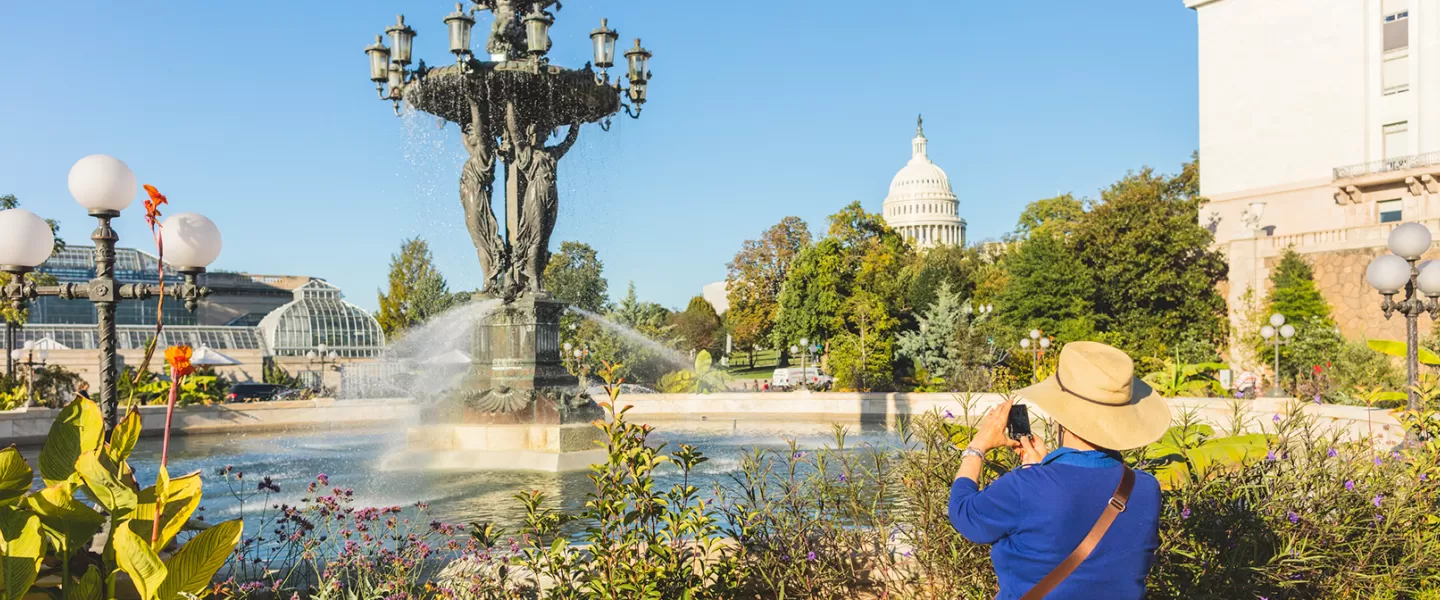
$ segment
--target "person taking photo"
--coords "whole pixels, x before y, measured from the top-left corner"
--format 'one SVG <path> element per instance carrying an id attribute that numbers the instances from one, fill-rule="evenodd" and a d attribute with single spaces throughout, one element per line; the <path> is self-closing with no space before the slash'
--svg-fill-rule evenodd
<path id="1" fill-rule="evenodd" d="M 1134 375 L 1133 361 L 1122 351 L 1096 342 L 1072 342 L 1062 349 L 1055 374 L 1016 394 L 1049 415 L 1059 448 L 1049 452 L 1042 438 L 1032 435 L 1007 436 L 1006 427 L 1012 403 L 1010 399 L 993 408 L 982 420 L 966 449 L 949 497 L 948 514 L 952 526 L 971 542 L 991 545 L 991 556 L 1000 587 L 996 600 L 1078 600 L 1082 599 L 1141 600 L 1145 594 L 1145 581 L 1158 545 L 1160 487 L 1154 476 L 1126 467 L 1118 451 L 1142 447 L 1160 439 L 1169 426 L 1170 414 L 1165 400 Z M 1001 476 L 980 491 L 978 484 L 986 453 L 1001 447 L 1016 449 L 1022 457 L 1022 466 Z"/>

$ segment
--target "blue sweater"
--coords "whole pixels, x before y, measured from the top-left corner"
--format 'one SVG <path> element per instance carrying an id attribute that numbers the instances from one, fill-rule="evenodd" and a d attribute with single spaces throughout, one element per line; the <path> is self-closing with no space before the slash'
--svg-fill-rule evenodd
<path id="1" fill-rule="evenodd" d="M 953 483 L 947 512 L 954 528 L 972 542 L 992 545 L 991 556 L 1000 586 L 999 600 L 1017 600 L 1075 549 L 1093 526 L 1118 485 L 1123 471 L 1117 454 L 1061 448 L 1049 453 L 1039 465 L 1010 472 L 998 478 L 982 492 L 974 480 L 962 477 Z M 1139 600 L 1145 596 L 1145 580 L 1158 544 L 1160 492 L 1157 480 L 1150 474 L 1138 471 L 1126 511 L 1119 515 L 1092 554 L 1045 599 L 1050 600 L 1090 599 Z"/>

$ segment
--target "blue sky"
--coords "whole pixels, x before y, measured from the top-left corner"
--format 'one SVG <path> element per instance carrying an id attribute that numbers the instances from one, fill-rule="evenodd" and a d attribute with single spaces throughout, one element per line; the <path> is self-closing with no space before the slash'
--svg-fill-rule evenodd
<path id="1" fill-rule="evenodd" d="M 853 199 L 878 212 L 892 175 L 907 161 L 916 113 L 924 113 L 931 156 L 950 176 L 973 242 L 1009 232 L 1026 202 L 1067 191 L 1090 197 L 1128 171 L 1148 164 L 1173 173 L 1197 146 L 1195 16 L 1178 0 L 1025 3 L 933 0 L 900 3 L 792 1 L 570 0 L 558 14 L 551 60 L 575 68 L 589 60 L 588 32 L 606 15 L 627 48 L 637 34 L 654 54 L 650 100 L 641 120 L 620 119 L 610 133 L 588 125 L 561 167 L 561 213 L 554 240 L 583 240 L 597 248 L 616 298 L 633 279 L 642 297 L 680 308 L 708 282 L 720 280 L 739 243 L 788 215 L 798 215 L 823 232 L 825 217 Z M 362 49 L 402 10 L 417 32 L 416 55 L 435 65 L 450 61 L 442 21 L 454 2 L 401 0 L 194 2 L 189 1 L 0 2 L 0 35 L 9 42 L 11 74 L 0 102 L 0 194 L 15 193 L 27 209 L 61 221 L 64 238 L 85 243 L 93 224 L 67 194 L 66 173 L 75 160 L 92 153 L 114 154 L 170 197 L 175 210 L 202 212 L 221 226 L 226 246 L 215 268 L 324 277 L 342 287 L 351 301 L 373 310 L 391 256 L 404 238 L 427 238 L 453 290 L 476 288 L 482 279 L 460 213 L 457 184 L 462 152 L 454 125 L 438 130 L 432 117 L 397 118 L 374 94 Z M 123 244 L 150 249 L 138 202 L 117 223 Z"/>

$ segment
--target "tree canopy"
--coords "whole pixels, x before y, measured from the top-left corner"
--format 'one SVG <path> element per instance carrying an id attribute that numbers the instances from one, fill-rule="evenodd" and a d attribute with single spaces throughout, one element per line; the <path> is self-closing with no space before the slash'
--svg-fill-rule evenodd
<path id="1" fill-rule="evenodd" d="M 378 293 L 380 310 L 376 317 L 387 338 L 393 338 L 407 329 L 443 312 L 454 304 L 455 300 L 450 294 L 445 280 L 434 264 L 433 257 L 426 241 L 418 237 L 402 242 L 400 253 L 392 255 L 388 279 L 388 290 Z"/>
<path id="2" fill-rule="evenodd" d="M 571 241 L 563 241 L 558 252 L 553 254 L 545 270 L 544 277 L 546 289 L 556 298 L 579 308 L 598 313 L 602 311 L 608 301 L 608 284 L 603 275 L 603 265 L 594 249 L 586 243 Z"/>
<path id="3" fill-rule="evenodd" d="M 797 217 L 789 216 L 764 231 L 758 239 L 746 240 L 739 251 L 727 266 L 727 298 L 730 306 L 726 312 L 726 322 L 737 346 L 747 350 L 764 343 L 772 334 L 779 307 L 779 298 L 792 265 L 802 250 L 810 244 L 811 236 L 806 223 Z"/>

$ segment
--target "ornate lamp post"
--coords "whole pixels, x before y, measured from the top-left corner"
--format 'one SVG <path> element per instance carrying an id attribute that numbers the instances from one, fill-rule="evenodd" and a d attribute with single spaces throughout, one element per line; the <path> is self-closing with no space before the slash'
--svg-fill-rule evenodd
<path id="1" fill-rule="evenodd" d="M 1294 326 L 1286 323 L 1285 317 L 1278 312 L 1270 316 L 1268 325 L 1262 327 L 1260 333 L 1264 339 L 1272 341 L 1274 357 L 1274 381 L 1268 396 L 1277 398 L 1286 396 L 1281 386 L 1280 355 L 1281 346 L 1289 343 L 1296 333 Z"/>
<path id="2" fill-rule="evenodd" d="M 1042 337 L 1040 330 L 1036 329 L 1032 329 L 1029 333 L 1027 338 L 1020 339 L 1020 345 L 1022 349 L 1032 355 L 1032 383 L 1038 380 L 1038 370 L 1040 357 L 1047 348 L 1052 344 L 1048 337 Z"/>
<path id="3" fill-rule="evenodd" d="M 68 181 L 71 194 L 99 223 L 91 238 L 95 243 L 95 278 L 86 283 L 68 283 L 39 287 L 23 278 L 50 257 L 54 237 L 44 219 L 21 209 L 0 210 L 0 269 L 12 275 L 11 283 L 0 289 L 0 300 L 8 302 L 17 310 L 41 296 L 69 299 L 88 298 L 96 307 L 99 332 L 100 378 L 99 398 L 107 429 L 113 428 L 118 418 L 116 331 L 116 306 L 120 300 L 146 300 L 156 295 L 159 287 L 147 284 L 120 284 L 115 278 L 115 250 L 119 237 L 111 227 L 111 221 L 132 202 L 137 192 L 136 178 L 125 163 L 106 155 L 92 155 L 81 159 L 70 170 Z M 184 284 L 166 287 L 165 294 L 184 302 L 186 309 L 192 311 L 209 290 L 198 284 L 198 276 L 218 257 L 222 242 L 218 229 L 209 219 L 194 213 L 177 213 L 161 223 L 162 240 L 166 249 L 166 262 L 176 267 L 184 276 Z"/>
<path id="4" fill-rule="evenodd" d="M 37 406 L 35 385 L 37 372 L 37 367 L 44 367 L 48 358 L 48 350 L 39 349 L 37 361 L 34 341 L 26 341 L 23 347 L 11 350 L 11 357 L 15 364 L 26 367 L 29 395 L 27 406 Z"/>
<path id="5" fill-rule="evenodd" d="M 1383 295 L 1381 307 L 1387 320 L 1397 311 L 1406 318 L 1407 374 L 1407 408 L 1414 411 L 1420 407 L 1420 398 L 1415 388 L 1419 379 L 1418 338 L 1418 317 L 1428 312 L 1432 319 L 1440 318 L 1440 265 L 1433 261 L 1416 265 L 1423 253 L 1431 248 L 1432 234 L 1426 226 L 1412 222 L 1397 226 L 1389 235 L 1388 246 L 1393 254 L 1381 255 L 1374 259 L 1367 268 L 1366 281 Z M 1403 290 L 1403 300 L 1395 300 L 1395 296 Z M 1421 299 L 1421 293 L 1429 299 Z"/>
<path id="6" fill-rule="evenodd" d="M 548 295 L 541 280 L 549 257 L 549 243 L 558 213 L 557 169 L 585 123 L 596 123 L 608 131 L 612 117 L 622 111 L 637 119 L 647 98 L 650 53 L 637 42 L 626 54 L 628 87 L 609 79 L 608 68 L 615 66 L 615 44 L 620 35 L 604 21 L 589 36 L 594 61 L 576 70 L 552 64 L 546 56 L 552 47 L 550 31 L 561 3 L 556 0 L 470 0 L 443 19 L 456 64 L 430 68 L 421 59 L 410 69 L 414 32 L 401 17 L 366 49 L 370 76 L 380 98 L 391 102 L 397 115 L 401 103 L 459 126 L 468 156 L 459 174 L 460 203 L 485 281 L 479 296 L 501 300 L 502 306 L 481 320 L 472 339 L 474 374 L 467 381 L 467 412 L 475 422 L 511 423 L 518 419 L 548 423 L 555 419 L 588 422 L 591 418 L 565 408 L 562 391 L 575 385 L 568 354 L 576 350 L 559 344 L 559 320 L 565 306 Z M 471 51 L 472 32 L 479 12 L 493 15 L 483 53 Z M 491 205 L 499 167 L 504 169 L 504 213 L 498 217 Z"/>
<path id="7" fill-rule="evenodd" d="M 315 350 L 308 351 L 305 355 L 308 361 L 312 366 L 318 363 L 320 368 L 320 388 L 325 388 L 325 374 L 328 369 L 326 367 L 335 368 L 338 363 L 339 356 L 337 352 L 330 350 L 326 344 L 320 343 Z"/>

